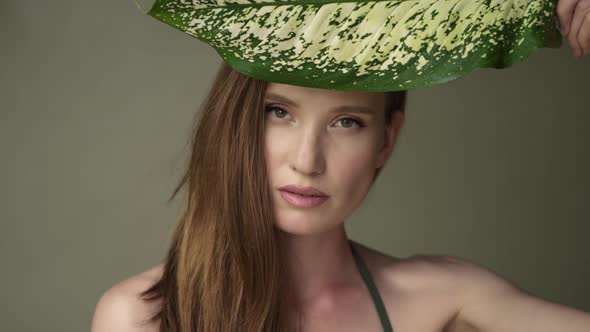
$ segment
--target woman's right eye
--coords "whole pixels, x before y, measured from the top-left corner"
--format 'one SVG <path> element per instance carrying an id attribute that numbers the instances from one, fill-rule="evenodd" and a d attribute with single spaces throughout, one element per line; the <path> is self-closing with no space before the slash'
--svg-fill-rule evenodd
<path id="1" fill-rule="evenodd" d="M 272 113 L 276 114 L 278 113 L 273 110 L 279 110 L 281 114 L 288 114 L 288 112 L 286 110 L 282 108 L 271 104 L 272 105 L 266 105 L 265 107 L 265 111 L 268 113 Z M 278 116 L 279 118 L 283 118 L 283 116 Z"/>

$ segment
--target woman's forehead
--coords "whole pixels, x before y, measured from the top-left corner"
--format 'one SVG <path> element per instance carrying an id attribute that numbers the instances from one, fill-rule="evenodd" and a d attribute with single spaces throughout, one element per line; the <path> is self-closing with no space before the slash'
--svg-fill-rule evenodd
<path id="1" fill-rule="evenodd" d="M 266 90 L 265 98 L 274 100 L 295 106 L 299 104 L 304 104 L 310 101 L 314 101 L 336 105 L 366 106 L 376 109 L 380 109 L 384 107 L 385 94 L 381 92 L 346 91 L 315 88 L 270 82 Z"/>

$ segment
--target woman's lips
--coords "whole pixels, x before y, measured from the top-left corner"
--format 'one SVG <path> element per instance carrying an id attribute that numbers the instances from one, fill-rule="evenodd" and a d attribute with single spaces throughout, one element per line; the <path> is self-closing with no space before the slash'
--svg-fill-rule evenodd
<path id="1" fill-rule="evenodd" d="M 310 208 L 315 207 L 325 202 L 329 197 L 325 196 L 318 197 L 310 196 L 305 196 L 297 194 L 287 191 L 283 190 L 279 190 L 282 197 L 290 204 L 297 207 Z"/>

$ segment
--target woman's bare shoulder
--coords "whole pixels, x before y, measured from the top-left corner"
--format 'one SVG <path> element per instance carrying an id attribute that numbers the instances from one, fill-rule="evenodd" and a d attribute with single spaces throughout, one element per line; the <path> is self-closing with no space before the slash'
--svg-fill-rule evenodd
<path id="1" fill-rule="evenodd" d="M 362 254 L 366 258 L 373 273 L 380 278 L 383 279 L 383 283 L 394 288 L 399 292 L 407 292 L 415 295 L 418 292 L 429 292 L 438 289 L 448 289 L 449 286 L 456 285 L 460 288 L 460 284 L 456 281 L 463 279 L 469 279 L 474 275 L 473 271 L 477 271 L 486 270 L 486 268 L 469 260 L 455 256 L 440 254 L 415 254 L 403 257 L 399 256 L 393 256 L 365 245 L 358 244 L 357 246 Z"/>
<path id="2" fill-rule="evenodd" d="M 377 283 L 389 316 L 400 330 L 423 330 L 440 331 L 452 321 L 464 304 L 465 290 L 465 285 L 476 283 L 478 271 L 484 271 L 485 268 L 469 260 L 454 256 L 435 254 L 416 254 L 405 257 L 395 257 L 371 248 L 365 247 L 364 251 L 368 261 L 372 261 Z M 399 308 L 404 308 L 404 313 L 399 312 Z M 457 322 L 454 326 L 461 326 Z"/>
<path id="3" fill-rule="evenodd" d="M 120 331 L 124 332 L 147 331 L 158 331 L 158 327 L 153 324 L 147 324 L 147 320 L 155 313 L 159 304 L 157 301 L 149 302 L 140 298 L 140 294 L 158 281 L 162 274 L 163 270 L 163 264 L 160 264 L 145 271 L 121 281 L 110 288 L 102 294 L 96 305 L 92 321 L 92 332 Z"/>

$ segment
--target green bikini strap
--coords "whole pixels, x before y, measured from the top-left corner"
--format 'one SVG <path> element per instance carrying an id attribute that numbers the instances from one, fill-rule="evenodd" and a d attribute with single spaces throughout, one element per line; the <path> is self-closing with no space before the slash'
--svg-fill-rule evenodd
<path id="1" fill-rule="evenodd" d="M 354 247 L 352 241 L 350 241 L 350 246 L 356 263 L 361 275 L 365 282 L 374 301 L 381 323 L 385 332 L 394 332 L 390 322 L 384 305 L 382 301 L 377 288 L 373 282 L 371 275 L 368 269 L 364 263 L 362 259 Z"/>

